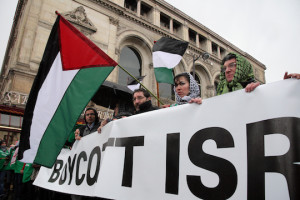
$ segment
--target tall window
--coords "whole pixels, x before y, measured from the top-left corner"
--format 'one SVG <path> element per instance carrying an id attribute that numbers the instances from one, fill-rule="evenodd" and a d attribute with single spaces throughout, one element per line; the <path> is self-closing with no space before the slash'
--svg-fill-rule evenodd
<path id="1" fill-rule="evenodd" d="M 137 1 L 135 0 L 125 0 L 124 5 L 124 7 L 131 10 L 135 12 L 137 11 Z"/>
<path id="2" fill-rule="evenodd" d="M 119 64 L 124 68 L 132 75 L 136 77 L 141 75 L 141 58 L 137 51 L 133 49 L 128 47 L 124 47 L 121 52 Z M 127 85 L 127 81 L 129 77 L 129 75 L 120 68 L 119 70 L 119 74 L 118 83 L 122 85 Z"/>

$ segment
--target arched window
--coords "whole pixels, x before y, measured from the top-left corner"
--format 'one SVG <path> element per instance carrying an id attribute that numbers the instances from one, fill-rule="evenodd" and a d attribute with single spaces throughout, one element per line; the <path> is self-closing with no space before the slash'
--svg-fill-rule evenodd
<path id="1" fill-rule="evenodd" d="M 128 47 L 124 47 L 121 51 L 119 65 L 126 69 L 130 74 L 136 77 L 141 75 L 141 58 L 137 51 L 132 48 Z M 118 83 L 121 85 L 127 85 L 127 82 L 129 75 L 120 68 L 119 67 L 119 72 Z"/>

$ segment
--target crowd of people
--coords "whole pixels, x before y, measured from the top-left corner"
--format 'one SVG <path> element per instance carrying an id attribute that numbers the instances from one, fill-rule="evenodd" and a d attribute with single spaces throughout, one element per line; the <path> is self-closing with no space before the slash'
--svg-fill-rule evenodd
<path id="1" fill-rule="evenodd" d="M 32 185 L 39 172 L 41 166 L 33 164 L 28 163 L 24 163 L 18 160 L 17 157 L 19 142 L 16 142 L 16 144 L 9 147 L 7 147 L 5 140 L 1 139 L 0 140 L 0 200 L 73 200 L 75 195 L 66 194 L 54 191 L 49 190 L 39 187 Z M 84 197 L 83 200 L 92 199 L 104 199 L 102 198 L 98 198 Z"/>
<path id="2" fill-rule="evenodd" d="M 18 146 L 18 142 L 8 148 L 6 143 L 4 140 L 0 140 L 1 143 L 0 148 L 0 200 L 5 199 L 13 199 L 17 200 L 22 199 L 70 199 L 74 200 L 95 199 L 101 199 L 103 198 L 82 197 L 84 196 L 64 194 L 36 187 L 32 184 L 39 171 L 39 166 L 32 164 L 21 163 L 17 158 Z M 229 53 L 222 61 L 220 77 L 220 82 L 217 88 L 217 95 L 220 95 L 242 89 L 245 89 L 245 92 L 251 92 L 261 84 L 255 80 L 252 67 L 249 61 L 239 54 L 233 53 Z M 201 104 L 202 100 L 200 96 L 200 92 L 198 84 L 190 73 L 187 72 L 176 75 L 174 78 L 175 103 L 170 105 L 163 105 L 162 108 L 177 106 L 189 103 Z M 132 95 L 132 100 L 134 108 L 134 113 L 120 113 L 114 116 L 113 120 L 160 109 L 152 104 L 150 94 L 146 89 L 141 88 L 135 90 Z M 84 115 L 84 120 L 86 124 L 75 130 L 74 133 L 75 140 L 79 140 L 83 137 L 97 131 L 101 134 L 101 130 L 110 120 L 106 120 L 100 121 L 96 110 L 92 108 L 86 108 Z M 288 74 L 287 71 L 284 75 L 284 79 L 295 78 L 300 80 L 300 74 L 294 73 Z"/>
<path id="3" fill-rule="evenodd" d="M 14 144 L 7 147 L 6 141 L 1 139 L 0 144 L 1 142 L 0 153 L 0 199 L 13 199 L 17 200 L 22 199 L 32 199 L 34 198 L 29 198 L 31 194 L 30 195 L 31 189 L 29 188 L 33 188 L 31 178 L 33 170 L 33 165 L 20 162 L 17 158 L 17 156 L 19 145 L 18 141 Z"/>

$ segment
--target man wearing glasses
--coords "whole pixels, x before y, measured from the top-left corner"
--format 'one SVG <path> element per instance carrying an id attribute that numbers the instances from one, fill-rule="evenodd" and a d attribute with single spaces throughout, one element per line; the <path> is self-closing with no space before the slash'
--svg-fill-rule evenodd
<path id="1" fill-rule="evenodd" d="M 221 71 L 220 76 L 220 82 L 217 89 L 217 95 L 223 94 L 234 91 L 246 88 L 245 89 L 246 92 L 250 92 L 254 90 L 256 87 L 260 85 L 260 83 L 255 81 L 253 71 L 253 69 L 249 61 L 247 60 L 242 56 L 238 54 L 234 53 L 228 53 L 230 54 L 226 55 L 222 61 Z"/>
<path id="2" fill-rule="evenodd" d="M 75 131 L 75 139 L 78 140 L 80 140 L 82 136 L 83 137 L 87 135 L 96 131 L 100 125 L 98 114 L 96 110 L 92 108 L 87 108 L 84 115 L 84 118 L 86 125 L 81 127 Z"/>
<path id="3" fill-rule="evenodd" d="M 135 108 L 135 114 L 138 114 L 154 110 L 157 110 L 158 108 L 153 106 L 151 101 L 151 97 L 149 93 L 149 92 L 144 89 L 140 88 L 141 89 L 136 89 L 133 93 L 133 104 Z"/>
<path id="4" fill-rule="evenodd" d="M 134 114 L 138 114 L 158 109 L 159 108 L 152 105 L 150 93 L 146 90 L 142 88 L 135 90 L 134 91 L 132 95 L 133 97 L 133 104 L 135 109 Z M 97 129 L 98 133 L 101 133 L 101 129 L 109 122 L 108 120 L 104 120 L 101 124 L 101 126 Z M 128 116 L 123 116 L 126 117 Z"/>

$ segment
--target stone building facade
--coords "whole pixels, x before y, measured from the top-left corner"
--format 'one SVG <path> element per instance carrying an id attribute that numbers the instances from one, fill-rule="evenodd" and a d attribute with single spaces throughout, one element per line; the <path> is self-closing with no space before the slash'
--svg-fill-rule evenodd
<path id="1" fill-rule="evenodd" d="M 57 17 L 55 11 L 60 13 L 113 59 L 134 75 L 144 75 L 143 84 L 156 95 L 157 89 L 152 61 L 152 49 L 154 42 L 164 36 L 187 41 L 189 45 L 187 50 L 178 66 L 174 70 L 174 74 L 185 72 L 194 72 L 201 88 L 201 95 L 203 99 L 215 96 L 215 89 L 219 79 L 221 59 L 229 52 L 236 52 L 246 57 L 253 64 L 256 80 L 265 84 L 265 73 L 266 67 L 260 62 L 223 38 L 176 8 L 162 0 L 19 0 L 9 41 L 1 72 L 0 83 L 0 103 L 24 108 L 29 93 L 40 63 L 52 27 Z M 117 66 L 107 80 L 124 85 L 127 77 Z M 172 90 L 170 85 L 160 83 L 160 96 L 163 102 L 172 102 Z M 207 52 L 210 56 L 207 60 Z"/>

